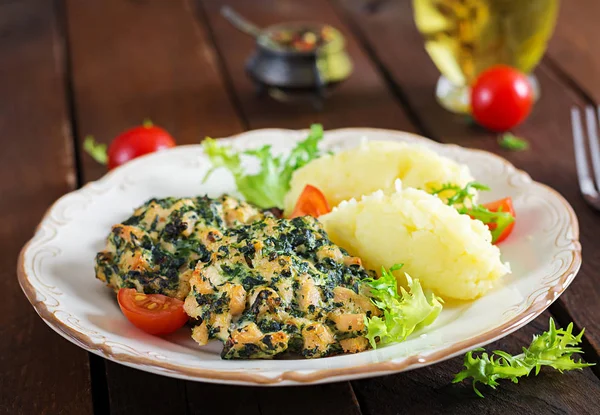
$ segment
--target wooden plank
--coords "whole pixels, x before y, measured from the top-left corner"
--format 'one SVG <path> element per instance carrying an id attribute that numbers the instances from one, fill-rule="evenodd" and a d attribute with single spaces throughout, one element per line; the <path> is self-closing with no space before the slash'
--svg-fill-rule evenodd
<path id="1" fill-rule="evenodd" d="M 477 388 L 484 394 L 485 399 L 481 399 L 473 392 L 470 382 L 451 384 L 454 375 L 462 370 L 463 358 L 458 357 L 442 363 L 413 371 L 385 377 L 356 381 L 353 385 L 365 414 L 388 415 L 402 413 L 446 414 L 450 413 L 471 414 L 505 414 L 509 413 L 530 414 L 553 413 L 576 414 L 592 414 L 598 409 L 597 404 L 600 400 L 600 382 L 590 370 L 560 373 L 551 369 L 543 369 L 537 377 L 524 378 L 517 384 L 502 380 L 496 390 L 481 385 Z M 529 344 L 534 334 L 547 330 L 549 315 L 547 311 L 543 315 L 513 335 L 487 346 L 488 350 L 504 350 L 510 353 L 518 354 L 521 350 L 517 345 L 525 346 Z"/>
<path id="2" fill-rule="evenodd" d="M 118 133 L 148 119 L 168 130 L 179 144 L 197 143 L 207 134 L 219 137 L 239 132 L 242 126 L 229 99 L 218 71 L 216 59 L 202 27 L 198 26 L 187 2 L 182 0 L 170 1 L 126 1 L 113 0 L 100 3 L 93 2 L 67 1 L 69 36 L 72 54 L 73 82 L 79 139 L 91 133 L 101 142 L 110 142 Z M 82 158 L 84 182 L 99 177 L 105 170 L 85 154 Z"/>
<path id="3" fill-rule="evenodd" d="M 229 55 L 229 49 L 223 49 L 222 45 L 227 41 L 223 39 L 222 32 L 217 31 L 218 23 L 216 13 L 210 7 L 217 7 L 210 3 L 207 9 L 211 18 L 211 24 L 227 66 L 230 78 L 232 77 L 237 99 L 241 102 L 244 116 L 248 119 L 249 126 L 270 126 L 303 127 L 316 118 L 325 122 L 327 127 L 346 126 L 350 123 L 359 123 L 353 125 L 367 125 L 408 129 L 414 128 L 407 121 L 401 110 L 394 103 L 384 83 L 374 70 L 372 65 L 365 59 L 364 54 L 353 39 L 353 50 L 363 58 L 360 62 L 360 68 L 370 68 L 369 71 L 362 70 L 360 79 L 366 79 L 367 83 L 361 84 L 356 81 L 358 86 L 347 87 L 348 92 L 344 94 L 336 94 L 333 98 L 338 100 L 335 105 L 328 105 L 325 113 L 330 115 L 318 115 L 311 111 L 295 106 L 287 107 L 267 101 L 258 104 L 254 99 L 250 85 L 245 79 L 243 74 L 231 62 L 243 62 L 245 53 L 240 56 Z M 79 22 L 73 23 L 74 19 L 81 20 L 81 14 L 73 12 L 70 21 L 71 38 L 73 39 L 73 63 L 75 75 L 75 90 L 80 132 L 92 132 L 99 136 L 97 131 L 84 131 L 84 125 L 96 122 L 97 128 L 114 128 L 113 133 L 106 136 L 111 138 L 118 130 L 134 123 L 148 115 L 130 107 L 136 108 L 130 100 L 126 106 L 123 102 L 127 97 L 146 109 L 152 106 L 144 107 L 149 104 L 141 99 L 138 101 L 132 90 L 127 94 L 111 98 L 107 98 L 113 91 L 107 90 L 107 86 L 111 85 L 113 81 L 111 76 L 118 76 L 113 73 L 107 72 L 100 77 L 105 77 L 103 83 L 95 79 L 90 79 L 87 92 L 77 81 L 77 71 L 81 70 L 82 62 L 88 62 L 91 57 L 86 55 L 85 48 L 89 46 L 89 41 L 79 40 L 81 36 L 93 36 L 86 32 L 94 23 L 89 15 L 86 20 L 87 24 Z M 121 398 L 118 402 L 122 404 L 129 402 L 138 402 L 160 392 L 161 396 L 172 391 L 178 395 L 180 390 L 179 385 L 172 387 L 167 385 L 156 388 L 148 388 L 148 384 L 152 384 L 155 380 L 150 374 L 142 383 L 146 388 L 133 386 L 129 383 L 139 380 L 130 373 L 124 372 L 109 378 L 109 387 L 113 395 L 118 393 Z M 252 393 L 245 392 L 251 389 L 238 389 L 243 391 L 238 394 L 229 392 L 235 388 L 220 387 L 198 384 L 187 384 L 186 389 L 188 397 L 188 408 L 196 408 L 199 412 L 206 403 L 208 399 L 191 398 L 191 396 L 198 397 L 202 396 L 198 389 L 204 393 L 207 398 L 211 398 L 217 402 L 227 398 L 227 403 L 233 400 L 230 396 L 240 396 L 240 402 L 248 402 L 249 408 L 269 409 L 268 405 L 263 405 L 253 397 Z M 139 12 L 139 7 L 160 7 L 154 3 L 150 4 L 132 4 L 115 6 L 111 4 L 110 9 L 117 7 L 120 13 L 124 13 L 123 8 L 136 7 Z M 139 27 L 127 32 L 118 30 L 119 26 L 110 25 L 110 32 L 115 31 L 120 38 L 130 36 L 143 28 Z M 104 38 L 112 36 L 108 29 L 97 28 L 93 30 L 107 30 L 102 34 L 103 38 L 96 42 L 96 48 L 89 48 L 93 50 L 98 48 L 103 49 L 106 42 Z M 173 31 L 165 34 L 155 28 L 153 30 L 161 34 L 160 38 L 164 40 L 164 36 L 176 36 L 172 33 L 180 32 L 183 20 L 181 17 Z M 132 73 L 132 62 L 122 63 L 123 59 L 127 60 L 127 53 L 116 54 L 122 59 L 119 68 Z M 324 15 L 320 9 L 315 9 L 315 15 L 321 20 L 323 15 L 328 16 L 333 19 L 337 19 L 336 15 L 332 13 L 327 7 Z M 169 408 L 165 405 L 153 407 L 155 413 L 162 411 L 182 409 L 179 405 Z M 158 18 L 164 15 L 169 15 L 167 8 L 175 7 L 172 2 L 167 6 L 165 2 L 158 5 L 164 8 L 159 15 L 153 17 Z M 163 122 L 156 118 L 161 116 L 161 112 L 157 109 L 151 116 L 157 123 L 163 124 L 170 121 L 166 116 Z M 155 41 L 149 41 L 142 44 L 136 44 L 139 40 L 129 43 L 142 47 L 150 48 Z M 89 9 L 89 14 L 97 17 L 107 12 Z M 114 127 L 114 120 L 125 119 L 120 127 Z M 114 22 L 121 18 L 108 15 L 106 21 Z M 86 63 L 89 72 L 99 70 L 92 65 Z M 223 96 L 226 103 L 226 93 L 216 92 L 217 99 Z M 293 17 L 309 15 L 305 9 L 304 15 L 293 11 Z M 81 57 L 77 61 L 76 43 L 80 44 L 78 50 Z M 137 17 L 130 13 L 128 25 Z M 122 88 L 129 88 L 129 82 L 123 81 Z M 116 391 L 117 386 L 124 386 L 124 392 Z M 128 392 L 133 394 L 131 400 L 123 394 Z M 298 5 L 289 3 L 287 7 L 294 9 Z M 112 383 L 117 381 L 119 376 L 124 380 L 120 383 Z M 221 395 L 209 391 L 222 390 Z M 93 173 L 86 173 L 86 178 L 93 177 Z M 163 82 L 162 77 L 157 75 L 156 80 Z M 128 411 L 136 411 L 135 407 L 128 407 Z M 92 167 L 86 167 L 85 171 L 90 172 Z M 92 86 L 97 84 L 101 84 L 104 88 Z M 102 61 L 94 62 L 101 67 Z M 152 86 L 145 85 L 144 88 L 152 89 Z M 83 117 L 87 117 L 87 122 L 82 122 Z M 226 126 L 231 127 L 231 118 Z M 73 25 L 77 26 L 79 30 L 73 30 Z M 131 119 L 132 115 L 127 114 L 134 114 L 137 119 Z M 350 81 L 341 88 L 351 85 Z M 149 15 L 144 8 L 144 16 Z M 105 56 L 110 56 L 110 52 L 105 52 Z M 112 106 L 116 106 L 119 110 L 115 111 Z M 221 135 L 225 133 L 220 134 L 209 132 L 213 135 Z M 70 16 L 72 3 L 69 4 Z M 96 121 L 95 117 L 99 118 L 103 121 Z M 328 395 L 323 395 L 323 399 L 327 399 Z M 111 408 L 120 409 L 117 405 Z M 84 7 L 93 7 L 88 4 Z M 81 111 L 86 113 L 80 116 Z M 148 34 L 148 29 L 143 32 Z M 113 43 L 112 50 L 116 47 Z M 335 392 L 330 394 L 335 397 Z M 137 91 L 141 94 L 145 91 Z M 99 99 L 97 95 L 104 97 Z M 110 364 L 107 368 L 110 372 Z M 172 90 L 166 88 L 167 92 Z M 147 35 L 143 39 L 148 39 Z"/>
<path id="4" fill-rule="evenodd" d="M 328 4 L 319 0 L 289 1 L 262 0 L 258 3 L 241 0 L 227 1 L 211 1 L 200 1 L 203 6 L 199 13 L 206 13 L 219 50 L 244 115 L 251 128 L 281 127 L 288 128 L 305 128 L 312 122 L 322 122 L 327 129 L 356 126 L 367 126 L 385 128 L 400 128 L 410 130 L 414 129 L 406 115 L 395 101 L 393 96 L 359 45 L 351 35 L 349 28 L 340 21 L 338 16 Z M 317 112 L 308 105 L 300 103 L 284 105 L 271 99 L 257 99 L 253 86 L 245 73 L 244 65 L 254 48 L 254 40 L 231 26 L 220 14 L 220 7 L 227 3 L 241 14 L 262 27 L 286 21 L 316 21 L 328 23 L 339 29 L 346 36 L 348 51 L 353 60 L 354 70 L 350 78 L 340 85 L 326 103 L 324 112 Z"/>
<path id="5" fill-rule="evenodd" d="M 516 129 L 515 133 L 528 139 L 532 148 L 525 152 L 508 152 L 499 148 L 493 135 L 480 128 L 468 125 L 462 117 L 450 114 L 441 108 L 434 99 L 434 86 L 439 74 L 422 47 L 422 42 L 413 22 L 410 2 L 384 2 L 376 13 L 366 13 L 358 0 L 340 0 L 338 4 L 347 16 L 360 30 L 374 55 L 379 59 L 393 81 L 404 93 L 414 113 L 424 127 L 425 133 L 436 140 L 455 143 L 468 147 L 479 148 L 498 153 L 505 157 L 519 168 L 527 170 L 534 179 L 550 185 L 561 193 L 573 206 L 580 220 L 581 239 L 585 260 L 580 273 L 572 285 L 560 298 L 557 305 L 569 315 L 560 312 L 558 317 L 572 318 L 577 326 L 587 328 L 586 337 L 596 352 L 600 349 L 600 309 L 597 305 L 600 294 L 600 288 L 596 281 L 597 270 L 600 265 L 600 241 L 597 236 L 600 231 L 598 215 L 585 204 L 578 190 L 571 136 L 570 109 L 572 105 L 583 105 L 582 99 L 557 78 L 554 73 L 543 65 L 537 72 L 542 92 L 542 97 L 525 123 Z"/>
<path id="6" fill-rule="evenodd" d="M 311 109 L 294 107 L 298 119 L 292 119 L 288 112 L 292 110 L 276 104 L 257 102 L 240 68 L 252 45 L 251 40 L 235 32 L 218 16 L 219 2 L 204 2 L 216 40 L 228 70 L 232 74 L 234 89 L 250 125 L 255 126 L 300 126 L 298 120 L 310 119 Z M 489 139 L 488 135 L 480 131 L 465 128 L 463 117 L 452 116 L 439 108 L 433 99 L 433 81 L 437 76 L 436 68 L 428 68 L 433 77 L 428 78 L 419 74 L 422 69 L 422 59 L 412 63 L 414 49 L 420 53 L 421 39 L 407 38 L 405 33 L 393 36 L 405 46 L 399 50 L 408 53 L 402 63 L 393 67 L 398 71 L 407 71 L 410 75 L 411 99 L 416 99 L 420 105 L 409 109 L 419 114 L 426 110 L 435 113 L 422 123 L 418 120 L 420 129 L 435 131 L 430 125 L 437 123 L 443 126 L 445 140 L 468 139 L 468 144 L 475 143 L 482 138 Z M 262 25 L 288 20 L 317 20 L 332 24 L 348 35 L 348 43 L 353 46 L 353 56 L 358 66 L 369 72 L 368 76 L 354 74 L 356 84 L 360 84 L 365 77 L 370 77 L 374 67 L 360 49 L 348 26 L 343 24 L 326 2 L 293 2 L 248 4 L 234 1 L 232 5 L 242 14 Z M 362 404 L 361 410 L 368 414 L 402 413 L 429 413 L 439 407 L 440 403 L 432 393 L 424 394 L 419 406 L 405 408 L 397 403 L 408 395 L 420 394 L 405 386 L 386 382 L 387 378 L 379 378 L 367 382 L 374 387 L 367 389 L 361 381 L 353 383 Z M 339 116 L 346 112 L 348 107 L 331 104 L 319 118 L 328 127 L 353 125 L 353 116 Z M 380 103 L 377 107 L 378 111 L 397 104 L 387 101 L 388 92 L 380 75 L 375 72 L 378 82 L 370 81 L 373 85 L 379 85 L 368 94 L 374 102 Z M 384 121 L 393 128 L 408 130 L 417 130 L 404 116 Z M 383 33 L 398 25 L 398 15 L 378 17 L 386 20 L 385 24 L 380 20 L 377 25 Z M 504 338 L 502 344 L 516 351 L 522 342 L 522 333 Z M 439 365 L 426 370 L 440 378 L 447 377 L 450 373 L 447 366 Z M 521 408 L 522 402 L 509 401 L 503 406 L 513 412 Z M 362 100 L 359 95 L 346 94 L 341 88 L 338 95 L 345 100 Z M 377 127 L 382 120 L 376 116 L 370 118 L 367 125 Z M 383 46 L 389 55 L 393 52 L 389 36 Z M 554 385 L 551 390 L 557 394 L 561 389 L 562 385 Z M 356 1 L 355 6 L 362 11 L 362 2 Z M 594 378 L 587 369 L 585 376 Z M 387 7 L 387 1 L 379 7 Z M 359 86 L 354 86 L 358 91 L 363 89 Z M 397 397 L 390 400 L 388 394 Z M 425 381 L 422 388 L 428 388 Z M 378 390 L 386 391 L 377 395 Z"/>
<path id="7" fill-rule="evenodd" d="M 219 2 L 204 2 L 217 43 L 228 70 L 232 75 L 234 89 L 250 126 L 285 126 L 302 127 L 298 120 L 310 119 L 311 109 L 294 107 L 296 119 L 289 114 L 290 109 L 278 104 L 258 102 L 253 96 L 247 80 L 240 69 L 243 62 L 252 46 L 251 40 L 235 32 L 218 16 Z M 229 3 L 242 14 L 262 25 L 288 20 L 319 20 L 333 25 L 341 29 L 346 35 L 357 66 L 368 75 L 354 74 L 357 90 L 366 91 L 360 85 L 363 79 L 375 76 L 379 81 L 368 81 L 377 87 L 370 90 L 367 101 L 377 102 L 377 111 L 388 113 L 396 104 L 388 100 L 388 90 L 382 78 L 377 72 L 373 75 L 374 67 L 360 48 L 347 25 L 343 24 L 326 2 L 266 2 L 248 4 L 241 1 Z M 410 45 L 415 41 L 407 39 L 404 33 L 395 37 L 403 42 L 409 54 L 403 64 L 396 67 L 398 71 L 407 70 L 413 76 L 411 85 L 414 95 L 426 96 L 423 108 L 409 108 L 414 112 L 429 110 L 435 111 L 435 117 L 431 116 L 428 123 L 419 123 L 420 129 L 430 129 L 430 122 L 434 121 L 441 124 L 453 138 L 471 137 L 471 142 L 477 142 L 476 134 L 489 139 L 486 134 L 474 133 L 459 123 L 453 127 L 457 120 L 463 120 L 440 110 L 433 100 L 433 83 L 417 73 L 423 69 L 417 64 L 412 64 L 412 49 L 421 50 Z M 366 413 L 371 414 L 404 412 L 405 407 L 388 405 L 390 401 L 386 395 L 393 394 L 397 397 L 413 393 L 411 389 L 404 389 L 392 383 L 386 386 L 385 377 L 371 381 L 375 387 L 363 392 L 362 383 L 353 383 L 363 405 L 361 409 Z M 336 104 L 327 105 L 325 112 L 318 119 L 328 127 L 353 125 L 354 120 L 353 116 L 342 116 L 338 114 L 347 114 L 348 106 Z M 386 127 L 408 130 L 416 130 L 406 116 L 383 120 L 363 108 L 364 113 L 369 114 L 368 126 L 379 126 L 384 122 Z M 427 413 L 434 410 L 440 404 L 430 392 L 415 411 L 405 411 L 409 413 Z M 521 341 L 517 334 L 504 339 L 502 343 L 517 351 Z M 362 101 L 361 94 L 346 94 L 341 88 L 339 94 L 342 100 Z M 430 369 L 439 377 L 448 376 L 448 369 L 443 366 L 435 366 Z M 390 30 L 390 26 L 398 24 L 398 16 L 393 16 L 386 27 L 379 21 L 379 26 L 382 31 Z M 509 401 L 505 406 L 513 412 L 520 409 L 521 402 Z M 387 392 L 372 399 L 367 398 L 381 389 Z M 384 45 L 389 55 L 392 49 L 389 37 Z M 552 389 L 555 393 L 561 389 L 560 384 Z M 354 4 L 362 11 L 362 1 Z M 438 74 L 433 67 L 434 79 Z M 417 39 L 416 45 L 421 45 L 421 40 Z M 385 2 L 379 7 L 387 7 Z M 590 376 L 588 369 L 586 376 Z M 403 90 L 398 91 L 403 95 Z"/>
<path id="8" fill-rule="evenodd" d="M 75 100 L 80 144 L 84 133 L 92 132 L 102 141 L 107 141 L 121 130 L 147 117 L 171 131 L 179 143 L 194 143 L 207 134 L 217 137 L 240 132 L 244 124 L 235 111 L 219 73 L 214 54 L 201 22 L 197 24 L 186 2 L 163 2 L 159 1 L 139 3 L 111 2 L 103 5 L 73 1 L 68 4 Z M 271 404 L 277 401 L 273 391 L 185 382 L 140 372 L 107 361 L 106 368 L 111 414 L 188 413 L 212 414 L 223 408 L 223 402 L 234 404 L 244 413 L 279 413 Z M 356 403 L 347 397 L 351 394 L 349 383 L 329 387 L 330 394 L 310 393 L 315 389 L 307 389 L 304 404 L 298 401 L 298 410 L 305 411 L 317 401 L 323 408 L 336 407 L 348 414 L 358 414 Z M 101 174 L 104 170 L 83 156 L 83 177 L 88 180 Z M 286 394 L 276 394 L 280 398 L 290 395 Z M 159 395 L 161 399 L 148 399 Z"/>
<path id="9" fill-rule="evenodd" d="M 342 382 L 340 383 L 292 388 L 266 389 L 262 388 L 258 391 L 259 397 L 261 415 L 278 415 L 284 413 L 287 415 L 303 415 L 309 412 L 316 415 L 359 415 L 361 412 L 353 392 L 352 388 L 348 382 Z"/>
<path id="10" fill-rule="evenodd" d="M 562 3 L 558 20 L 554 35 L 550 42 L 547 55 L 552 64 L 557 68 L 580 89 L 597 103 L 600 103 L 600 56 L 597 52 L 597 40 L 600 33 L 597 23 L 597 18 L 600 14 L 600 3 L 594 0 L 573 0 Z"/>
<path id="11" fill-rule="evenodd" d="M 0 214 L 4 222 L 0 229 L 0 287 L 4 297 L 0 304 L 0 391 L 0 412 L 14 414 L 92 414 L 92 401 L 87 353 L 63 339 L 43 323 L 23 295 L 16 278 L 15 266 L 20 248 L 32 235 L 34 228 L 49 205 L 57 198 L 74 187 L 74 180 L 69 122 L 64 81 L 65 72 L 63 63 L 64 51 L 59 18 L 53 2 L 42 0 L 26 0 L 0 4 L 0 98 L 0 128 L 3 136 L 0 154 Z"/>
<path id="12" fill-rule="evenodd" d="M 106 170 L 80 151 L 85 134 L 94 134 L 99 142 L 109 142 L 120 132 L 142 122 L 146 118 L 167 129 L 179 144 L 196 143 L 206 135 L 221 136 L 240 132 L 242 126 L 228 97 L 216 65 L 215 58 L 204 32 L 196 23 L 185 1 L 171 1 L 127 2 L 115 0 L 100 3 L 75 1 L 67 1 L 68 22 L 73 78 L 74 101 L 76 105 L 77 137 L 82 164 L 82 178 L 86 181 L 99 177 Z M 185 382 L 138 371 L 106 361 L 107 387 L 111 414 L 157 414 L 183 413 L 187 409 Z"/>
<path id="13" fill-rule="evenodd" d="M 187 386 L 189 413 L 200 415 L 206 415 L 215 414 L 223 411 L 223 401 L 220 399 L 227 399 L 227 408 L 226 410 L 228 415 L 263 415 L 259 406 L 257 388 L 248 387 L 228 386 L 204 383 L 195 383 L 189 382 Z"/>
<path id="14" fill-rule="evenodd" d="M 315 415 L 357 415 L 361 414 L 352 389 L 349 382 L 311 386 L 284 388 L 238 387 L 192 383 L 188 384 L 188 396 L 190 403 L 190 412 L 200 415 L 212 415 L 223 409 L 223 402 L 214 397 L 228 396 L 228 414 L 235 415 L 304 415 L 308 412 Z"/>
<path id="15" fill-rule="evenodd" d="M 247 1 L 201 1 L 197 14 L 200 21 L 207 16 L 220 55 L 223 61 L 237 101 L 250 128 L 280 127 L 285 128 L 305 128 L 312 122 L 321 122 L 328 128 L 356 126 L 369 126 L 385 128 L 396 128 L 414 131 L 415 129 L 371 63 L 333 9 L 323 2 L 311 0 L 302 2 L 278 1 L 245 2 Z M 226 3 L 257 24 L 264 26 L 290 20 L 314 20 L 329 23 L 342 31 L 347 37 L 349 54 L 353 57 L 354 71 L 351 77 L 340 86 L 326 103 L 323 112 L 318 112 L 304 103 L 283 104 L 267 98 L 260 99 L 256 97 L 254 88 L 244 71 L 245 61 L 253 50 L 254 41 L 234 28 L 219 15 L 220 7 Z M 242 398 L 230 400 L 238 403 L 238 410 L 240 414 L 248 406 L 249 396 L 255 396 L 256 402 L 252 408 L 263 415 L 306 413 L 307 407 L 314 414 L 357 414 L 361 411 L 356 403 L 352 389 L 347 382 L 337 384 L 297 388 L 258 389 L 238 388 L 228 388 L 229 392 Z M 203 396 L 208 396 L 223 387 L 210 386 Z M 188 397 L 201 396 L 197 393 L 188 393 Z"/>
<path id="16" fill-rule="evenodd" d="M 174 414 L 185 413 L 187 405 L 186 400 L 186 382 L 135 370 L 113 362 L 106 361 L 106 373 L 109 399 L 108 406 L 111 415 L 152 414 Z"/>

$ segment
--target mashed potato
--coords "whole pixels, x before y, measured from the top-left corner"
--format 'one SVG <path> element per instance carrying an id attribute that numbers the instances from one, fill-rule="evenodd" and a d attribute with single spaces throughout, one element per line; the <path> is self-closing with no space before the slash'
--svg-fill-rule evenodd
<path id="1" fill-rule="evenodd" d="M 360 257 L 367 268 L 378 270 L 383 266 L 387 268 L 397 263 L 404 263 L 402 271 L 396 271 L 398 278 L 405 272 L 420 280 L 424 288 L 428 288 L 444 298 L 470 300 L 485 294 L 497 279 L 509 272 L 509 267 L 501 262 L 499 249 L 491 243 L 491 235 L 487 227 L 481 222 L 460 214 L 437 197 L 413 188 L 402 189 L 398 182 L 397 192 L 390 194 L 378 191 L 360 201 L 352 200 L 342 203 L 330 213 L 319 218 L 333 242 L 344 248 L 352 255 Z"/>
<path id="2" fill-rule="evenodd" d="M 474 179 L 467 166 L 459 164 L 428 149 L 421 146 L 389 141 L 371 141 L 363 143 L 355 148 L 332 155 L 319 158 L 294 172 L 291 182 L 291 188 L 285 198 L 285 213 L 289 215 L 293 210 L 299 196 L 307 183 L 320 189 L 332 207 L 337 205 L 342 201 L 367 195 L 381 189 L 386 193 L 394 192 L 394 183 L 396 179 L 401 179 L 404 186 L 431 190 L 447 183 L 453 183 L 462 187 Z"/>

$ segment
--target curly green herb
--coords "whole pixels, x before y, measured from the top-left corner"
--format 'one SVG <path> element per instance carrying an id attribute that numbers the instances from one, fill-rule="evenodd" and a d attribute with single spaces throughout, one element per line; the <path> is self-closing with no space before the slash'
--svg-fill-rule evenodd
<path id="1" fill-rule="evenodd" d="M 573 335 L 573 322 L 565 329 L 556 329 L 554 320 L 550 318 L 548 331 L 533 337 L 533 341 L 528 348 L 523 348 L 523 353 L 514 356 L 502 351 L 493 351 L 491 355 L 484 352 L 479 357 L 473 356 L 474 352 L 485 351 L 482 347 L 467 353 L 464 362 L 465 369 L 455 376 L 453 383 L 457 383 L 469 378 L 473 379 L 473 389 L 478 396 L 483 397 L 482 393 L 477 388 L 477 384 L 482 383 L 495 389 L 498 384 L 497 379 L 509 379 L 514 383 L 518 383 L 518 377 L 528 376 L 534 368 L 537 376 L 542 366 L 549 366 L 561 372 L 584 368 L 595 364 L 577 362 L 571 357 L 575 353 L 581 353 L 581 348 L 576 346 L 580 344 L 584 331 L 583 329 L 578 335 Z"/>
<path id="2" fill-rule="evenodd" d="M 492 243 L 495 243 L 509 225 L 514 222 L 515 218 L 508 212 L 496 211 L 498 212 L 493 212 L 481 205 L 475 205 L 470 208 L 458 208 L 459 213 L 468 215 L 475 219 L 479 220 L 485 224 L 497 224 L 494 228 L 490 230 L 492 237 Z"/>
<path id="3" fill-rule="evenodd" d="M 476 181 L 473 181 L 466 184 L 464 188 L 461 188 L 460 186 L 450 183 L 444 184 L 441 188 L 431 191 L 431 194 L 438 194 L 449 191 L 453 191 L 455 193 L 450 197 L 448 198 L 446 203 L 451 206 L 458 205 L 463 205 L 467 199 L 468 200 L 471 201 L 475 194 L 473 191 L 488 191 L 491 189 L 489 187 Z"/>
<path id="4" fill-rule="evenodd" d="M 396 264 L 388 270 L 382 267 L 381 277 L 374 279 L 363 280 L 369 288 L 373 303 L 383 311 L 383 318 L 379 317 L 365 318 L 366 336 L 373 348 L 377 348 L 377 338 L 380 345 L 404 341 L 414 330 L 432 324 L 442 310 L 442 300 L 432 294 L 426 295 L 421 286 L 418 279 L 413 279 L 406 274 L 408 285 L 408 291 L 402 288 L 398 294 L 397 282 L 392 272 L 401 268 L 403 264 Z"/>
<path id="5" fill-rule="evenodd" d="M 515 218 L 509 212 L 497 211 L 491 211 L 482 205 L 471 202 L 475 194 L 472 190 L 489 191 L 490 188 L 476 181 L 473 181 L 466 184 L 464 188 L 451 183 L 445 184 L 439 188 L 431 191 L 432 194 L 439 194 L 450 191 L 454 192 L 452 196 L 448 197 L 446 203 L 450 206 L 454 207 L 462 214 L 466 214 L 488 225 L 495 224 L 492 228 L 491 232 L 492 236 L 492 243 L 495 243 L 509 225 L 514 222 Z M 470 201 L 470 207 L 467 207 L 465 201 Z"/>

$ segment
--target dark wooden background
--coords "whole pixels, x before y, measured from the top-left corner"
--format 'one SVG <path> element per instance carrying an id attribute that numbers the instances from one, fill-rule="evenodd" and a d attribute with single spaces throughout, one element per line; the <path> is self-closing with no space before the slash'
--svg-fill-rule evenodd
<path id="1" fill-rule="evenodd" d="M 242 67 L 254 43 L 219 17 L 222 0 L 0 0 L 0 290 L 0 412 L 10 414 L 179 414 L 357 414 L 372 415 L 438 413 L 499 414 L 600 413 L 600 367 L 561 375 L 550 370 L 516 385 L 504 382 L 498 390 L 485 389 L 486 399 L 476 398 L 468 384 L 450 385 L 454 373 L 460 370 L 462 358 L 414 371 L 385 377 L 311 387 L 283 388 L 243 388 L 187 382 L 144 373 L 94 357 L 58 336 L 41 321 L 20 291 L 15 274 L 16 256 L 49 205 L 61 195 L 103 175 L 104 170 L 82 152 L 82 138 L 89 133 L 106 142 L 121 131 L 148 118 L 170 131 L 180 143 L 195 143 L 206 135 L 218 137 L 262 127 L 304 128 L 316 120 L 329 129 L 356 125 L 413 131 L 437 140 L 496 152 L 565 195 L 580 218 L 584 260 L 583 268 L 569 290 L 532 324 L 490 346 L 518 353 L 534 333 L 544 330 L 551 314 L 562 326 L 573 320 L 578 328 L 585 327 L 585 359 L 597 363 L 600 346 L 600 215 L 585 205 L 577 189 L 568 110 L 575 105 L 600 103 L 600 2 L 596 0 L 563 0 L 558 26 L 548 52 L 536 71 L 543 93 L 530 118 L 515 132 L 532 142 L 529 152 L 511 153 L 498 149 L 494 136 L 441 109 L 432 97 L 438 72 L 428 58 L 413 23 L 410 1 L 320 0 L 227 0 L 230 5 L 262 26 L 287 20 L 317 20 L 332 24 L 343 32 L 356 67 L 353 76 L 338 89 L 321 114 L 301 105 L 283 105 L 267 100 L 257 100 Z"/>

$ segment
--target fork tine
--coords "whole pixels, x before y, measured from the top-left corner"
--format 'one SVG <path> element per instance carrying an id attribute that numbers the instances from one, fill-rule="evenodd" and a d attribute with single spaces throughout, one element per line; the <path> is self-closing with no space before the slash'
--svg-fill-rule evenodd
<path id="1" fill-rule="evenodd" d="M 588 130 L 587 133 L 589 143 L 590 153 L 592 164 L 592 170 L 595 176 L 597 184 L 600 184 L 600 154 L 598 134 L 597 119 L 596 111 L 590 106 L 586 106 L 586 118 Z"/>
<path id="2" fill-rule="evenodd" d="M 582 193 L 587 198 L 594 198 L 597 194 L 590 172 L 586 154 L 585 141 L 583 133 L 583 129 L 581 119 L 581 114 L 578 108 L 574 107 L 571 110 L 571 116 L 573 135 L 576 165 L 580 188 Z"/>
<path id="3" fill-rule="evenodd" d="M 594 129 L 593 135 L 589 135 L 590 147 L 591 156 L 592 164 L 596 181 L 596 185 L 597 189 L 600 189 L 600 144 L 598 134 L 599 129 Z M 596 110 L 596 120 L 600 120 L 600 105 Z"/>

